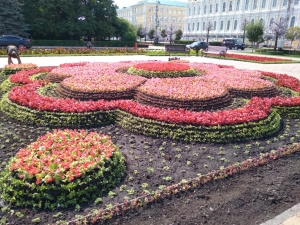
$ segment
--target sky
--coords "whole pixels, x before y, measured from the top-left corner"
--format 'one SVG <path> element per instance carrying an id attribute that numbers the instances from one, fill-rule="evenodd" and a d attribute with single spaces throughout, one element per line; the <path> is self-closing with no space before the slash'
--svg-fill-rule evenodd
<path id="1" fill-rule="evenodd" d="M 141 0 L 114 0 L 115 4 L 119 6 L 119 8 L 127 7 L 135 4 L 139 2 Z M 186 2 L 186 0 L 178 0 L 178 2 Z"/>

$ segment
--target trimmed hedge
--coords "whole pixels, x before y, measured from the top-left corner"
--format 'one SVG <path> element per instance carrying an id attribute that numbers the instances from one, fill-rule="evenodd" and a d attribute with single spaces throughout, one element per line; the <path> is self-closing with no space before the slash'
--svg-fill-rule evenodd
<path id="1" fill-rule="evenodd" d="M 251 122 L 243 124 L 239 124 L 230 126 L 205 126 L 179 125 L 157 121 L 136 117 L 124 111 L 117 110 L 116 122 L 125 129 L 131 130 L 131 131 L 150 136 L 161 137 L 166 137 L 177 140 L 203 142 L 209 142 L 224 143 L 234 141 L 242 141 L 255 139 L 273 135 L 279 131 L 281 124 L 281 116 L 274 110 L 266 119 L 256 122 Z"/>

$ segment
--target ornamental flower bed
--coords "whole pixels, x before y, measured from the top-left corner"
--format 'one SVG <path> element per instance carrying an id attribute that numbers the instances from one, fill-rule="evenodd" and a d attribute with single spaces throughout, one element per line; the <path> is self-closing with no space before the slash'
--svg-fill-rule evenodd
<path id="1" fill-rule="evenodd" d="M 96 92 L 94 101 L 80 101 L 73 99 L 65 99 L 41 95 L 39 90 L 44 84 L 35 83 L 13 88 L 8 95 L 4 95 L 1 102 L 1 109 L 12 117 L 29 123 L 48 124 L 55 127 L 60 126 L 77 127 L 98 126 L 116 122 L 127 129 L 148 135 L 195 141 L 227 142 L 233 140 L 245 140 L 272 135 L 280 129 L 280 119 L 278 114 L 289 117 L 297 117 L 300 101 L 299 97 L 289 98 L 272 97 L 277 95 L 277 89 L 273 83 L 262 79 L 263 75 L 257 71 L 243 71 L 232 68 L 222 68 L 216 65 L 196 63 L 192 65 L 196 72 L 201 70 L 200 77 L 165 79 L 151 79 L 144 85 L 142 81 L 138 88 L 137 100 L 118 100 L 112 101 L 104 99 L 108 92 L 104 90 L 98 85 L 94 85 L 95 81 L 92 77 L 99 72 L 99 63 L 91 63 L 78 70 L 74 70 L 77 66 L 69 67 L 70 71 L 80 71 L 66 80 L 69 90 L 65 92 L 59 92 L 60 88 L 57 88 L 59 94 L 72 97 L 64 93 L 71 93 L 87 100 L 83 93 L 86 91 L 93 96 Z M 112 64 L 103 64 L 103 75 L 109 74 L 116 79 L 103 79 L 100 83 L 109 90 L 110 86 L 115 87 L 115 96 L 122 97 L 122 88 L 117 84 L 127 76 L 127 83 L 130 76 L 125 74 L 113 73 Z M 226 109 L 215 112 L 205 111 L 196 112 L 191 110 L 213 109 L 227 105 L 233 100 L 228 97 L 228 92 L 235 97 L 250 97 L 254 96 L 270 98 L 251 98 L 248 104 L 236 109 Z M 131 63 L 125 62 L 115 66 L 115 72 Z M 86 75 L 81 75 L 86 68 L 92 68 Z M 66 74 L 70 73 L 66 67 L 61 70 Z M 138 77 L 136 85 L 145 78 Z M 141 66 L 146 65 L 138 62 L 132 64 Z M 273 112 L 272 107 L 276 107 L 277 111 Z M 217 132 L 211 134 L 210 129 Z M 162 64 L 156 64 L 160 69 Z M 203 88 L 198 90 L 197 85 Z M 103 98 L 97 100 L 97 96 Z M 169 66 L 176 65 L 167 63 Z M 132 83 L 136 82 L 133 77 Z M 232 126 L 229 130 L 227 126 Z M 128 122 L 129 117 L 132 121 Z M 58 87 L 62 86 L 63 82 Z"/>
<path id="2" fill-rule="evenodd" d="M 17 71 L 24 70 L 32 69 L 37 67 L 37 65 L 35 64 L 29 63 L 27 64 L 16 64 L 6 65 L 1 72 L 2 75 L 6 76 L 17 72 Z"/>
<path id="3" fill-rule="evenodd" d="M 253 56 L 249 55 L 233 54 L 226 53 L 226 58 L 223 59 L 232 60 L 238 60 L 242 61 L 259 63 L 264 64 L 283 63 L 299 63 L 299 61 L 294 61 L 294 60 L 278 58 L 270 57 Z M 219 55 L 212 54 L 208 54 L 208 57 L 219 58 L 220 58 Z"/>
<path id="4" fill-rule="evenodd" d="M 118 215 L 117 220 L 110 223 L 117 223 L 124 215 L 130 219 L 130 209 L 136 209 L 157 202 L 158 204 L 166 199 L 170 200 L 182 196 L 187 190 L 191 193 L 202 194 L 208 189 L 210 196 L 218 196 L 225 183 L 216 181 L 228 176 L 235 176 L 224 181 L 244 184 L 242 179 L 236 180 L 237 175 L 248 169 L 266 164 L 276 159 L 299 151 L 299 119 L 285 119 L 289 118 L 299 118 L 299 97 L 290 97 L 281 91 L 284 87 L 278 87 L 277 82 L 286 77 L 279 74 L 264 75 L 260 72 L 245 72 L 243 76 L 251 76 L 255 80 L 261 80 L 263 84 L 255 83 L 240 90 L 251 91 L 276 87 L 278 92 L 276 97 L 259 96 L 246 99 L 232 98 L 234 103 L 218 110 L 202 111 L 198 112 L 185 109 L 173 109 L 141 104 L 134 99 L 128 100 L 105 100 L 83 101 L 59 98 L 55 92 L 59 84 L 35 82 L 14 88 L 3 96 L 0 107 L 8 116 L 1 113 L 1 133 L 0 140 L 2 152 L 0 156 L 2 171 L 9 172 L 9 165 L 5 166 L 5 161 L 9 162 L 8 158 L 3 158 L 3 154 L 9 156 L 18 155 L 17 150 L 22 149 L 29 143 L 35 143 L 36 135 L 41 136 L 49 126 L 66 127 L 83 127 L 91 132 L 108 133 L 116 145 L 126 157 L 126 173 L 120 183 L 111 187 L 99 197 L 82 204 L 79 200 L 75 206 L 61 211 L 57 209 L 52 212 L 42 210 L 36 211 L 29 209 L 33 207 L 43 209 L 44 205 L 15 207 L 15 202 L 9 205 L 7 201 L 1 201 L 5 205 L 0 212 L 0 218 L 8 223 L 18 223 L 29 224 L 38 221 L 43 224 L 86 224 L 108 219 Z M 190 64 L 196 71 L 201 67 L 201 77 L 190 77 L 194 80 L 220 74 L 224 68 L 210 64 Z M 238 76 L 240 70 L 224 70 L 224 76 Z M 46 209 L 52 209 L 58 206 L 65 208 L 65 204 L 49 203 Z M 37 185 L 36 180 L 31 184 L 37 186 L 56 184 L 55 180 L 45 184 L 43 180 Z M 136 63 L 126 62 L 122 66 L 116 65 L 115 68 L 127 68 Z M 260 180 L 253 185 L 260 188 L 266 184 Z M 33 140 L 22 141 L 22 132 Z M 260 197 L 255 194 L 250 197 L 260 203 Z M 23 191 L 32 187 L 23 187 L 16 195 L 21 195 Z M 236 101 L 245 101 L 240 105 L 234 105 Z M 51 194 L 56 195 L 58 190 L 51 190 Z M 75 183 L 78 178 L 74 178 L 69 185 Z M 287 88 L 292 94 L 299 93 Z M 258 174 L 256 170 L 248 176 Z M 223 142 L 213 144 L 204 142 Z M 219 189 L 215 195 L 213 189 Z M 50 196 L 44 194 L 44 200 Z M 237 187 L 234 193 L 239 194 Z M 273 82 L 265 82 L 264 78 Z M 226 188 L 233 187 L 231 183 Z M 297 154 L 289 158 L 296 158 Z M 9 116 L 22 122 L 11 119 Z M 74 206 L 73 202 L 68 206 Z M 63 186 L 62 190 L 68 188 Z"/>
<path id="5" fill-rule="evenodd" d="M 124 74 L 117 73 L 113 73 L 105 74 L 107 73 L 99 74 L 100 73 L 93 75 L 78 75 L 67 78 L 61 82 L 57 89 L 57 92 L 59 96 L 66 98 L 68 97 L 83 100 L 94 100 L 103 99 L 107 100 L 122 99 L 132 99 L 134 96 L 136 88 L 146 81 L 146 79 L 142 77 L 135 76 Z"/>
<path id="6" fill-rule="evenodd" d="M 10 203 L 19 206 L 38 208 L 53 209 L 57 207 L 62 207 L 64 208 L 82 203 L 100 196 L 118 183 L 123 175 L 125 170 L 125 160 L 123 156 L 113 144 L 109 136 L 103 135 L 93 132 L 89 133 L 83 130 L 79 131 L 71 130 L 54 130 L 54 133 L 48 133 L 26 147 L 20 150 L 10 161 L 7 167 L 0 175 L 0 191 L 4 199 Z"/>
<path id="7" fill-rule="evenodd" d="M 192 68 L 189 65 L 180 63 L 160 62 L 154 62 L 152 63 L 142 63 L 134 65 L 129 68 L 127 72 L 130 74 L 140 75 L 141 76 L 149 78 L 154 77 L 158 77 L 162 78 L 169 77 L 179 77 L 194 76 L 196 75 L 196 71 Z"/>

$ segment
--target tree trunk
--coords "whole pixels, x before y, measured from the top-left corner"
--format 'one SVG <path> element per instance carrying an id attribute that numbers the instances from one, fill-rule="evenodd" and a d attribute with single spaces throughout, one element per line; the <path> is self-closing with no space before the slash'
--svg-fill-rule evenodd
<path id="1" fill-rule="evenodd" d="M 275 40 L 274 51 L 278 50 L 277 49 L 278 36 L 276 36 Z"/>
<path id="2" fill-rule="evenodd" d="M 244 28 L 243 39 L 243 44 L 245 41 L 245 30 Z"/>
<path id="3" fill-rule="evenodd" d="M 207 44 L 208 44 L 209 32 L 209 31 L 208 29 L 207 36 Z"/>

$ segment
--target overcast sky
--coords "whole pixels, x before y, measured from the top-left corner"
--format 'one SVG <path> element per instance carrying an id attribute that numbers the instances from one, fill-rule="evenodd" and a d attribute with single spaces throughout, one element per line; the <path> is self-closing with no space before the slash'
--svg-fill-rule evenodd
<path id="1" fill-rule="evenodd" d="M 127 7 L 135 4 L 139 2 L 141 0 L 114 0 L 115 4 L 119 6 L 119 8 Z M 178 2 L 186 2 L 186 0 L 178 0 Z"/>

